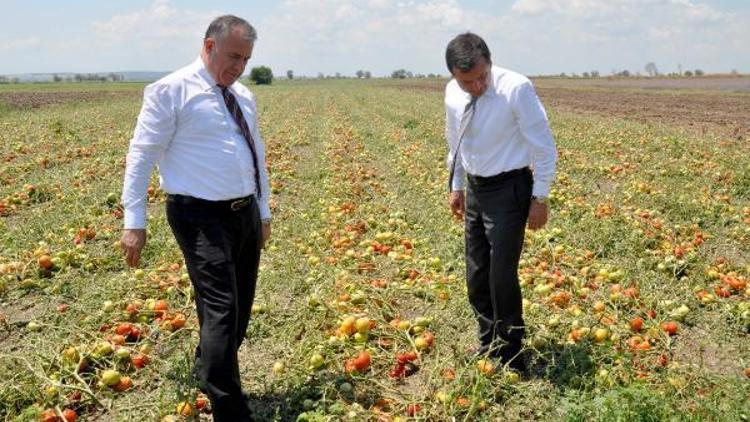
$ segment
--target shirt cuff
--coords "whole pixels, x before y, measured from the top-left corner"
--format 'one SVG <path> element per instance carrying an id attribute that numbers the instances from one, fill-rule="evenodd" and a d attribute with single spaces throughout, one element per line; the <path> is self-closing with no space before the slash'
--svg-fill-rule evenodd
<path id="1" fill-rule="evenodd" d="M 551 189 L 551 183 L 545 182 L 535 181 L 533 185 L 532 196 L 544 197 L 548 197 Z"/>
<path id="2" fill-rule="evenodd" d="M 455 168 L 452 182 L 451 183 L 451 191 L 463 191 L 465 188 L 465 170 L 457 165 Z M 455 158 L 459 160 L 459 157 Z"/>
<path id="3" fill-rule="evenodd" d="M 146 208 L 142 208 L 126 208 L 124 211 L 124 229 L 146 229 Z"/>
<path id="4" fill-rule="evenodd" d="M 264 196 L 259 202 L 259 206 L 260 218 L 263 219 L 270 219 L 271 217 L 271 213 L 269 204 L 268 199 Z"/>

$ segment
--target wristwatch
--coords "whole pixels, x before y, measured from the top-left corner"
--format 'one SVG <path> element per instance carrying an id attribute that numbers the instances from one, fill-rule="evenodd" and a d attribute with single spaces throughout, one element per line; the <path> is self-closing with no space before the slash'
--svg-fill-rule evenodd
<path id="1" fill-rule="evenodd" d="M 531 199 L 536 202 L 542 204 L 547 204 L 548 202 L 548 197 L 542 196 L 532 196 Z"/>

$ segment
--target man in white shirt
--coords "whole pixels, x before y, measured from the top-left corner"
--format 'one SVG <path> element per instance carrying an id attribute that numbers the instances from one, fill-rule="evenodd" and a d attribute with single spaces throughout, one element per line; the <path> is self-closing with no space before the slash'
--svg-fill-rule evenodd
<path id="1" fill-rule="evenodd" d="M 545 226 L 548 216 L 547 198 L 555 175 L 557 152 L 545 112 L 530 81 L 520 74 L 492 65 L 489 48 L 480 37 L 470 32 L 456 36 L 446 48 L 446 63 L 453 78 L 447 85 L 445 93 L 446 123 L 446 137 L 449 145 L 448 166 L 451 171 L 449 205 L 456 218 L 464 218 L 468 297 L 478 322 L 479 354 L 487 354 L 522 372 L 527 369 L 520 355 L 525 330 L 522 315 L 522 298 L 518 278 L 518 268 L 526 225 L 533 230 Z"/>
<path id="2" fill-rule="evenodd" d="M 159 166 L 161 187 L 168 194 L 166 209 L 169 223 L 183 254 L 194 289 L 200 329 L 194 372 L 211 399 L 214 421 L 250 421 L 250 410 L 242 395 L 237 352 L 245 336 L 254 295 L 261 249 L 270 236 L 269 182 L 265 164 L 264 146 L 259 132 L 255 97 L 245 86 L 238 82 L 250 57 L 257 36 L 254 28 L 243 19 L 228 15 L 214 19 L 206 32 L 200 57 L 191 64 L 146 87 L 142 107 L 128 153 L 122 200 L 125 211 L 122 244 L 128 265 L 137 266 L 146 240 L 146 192 L 154 164 Z"/>

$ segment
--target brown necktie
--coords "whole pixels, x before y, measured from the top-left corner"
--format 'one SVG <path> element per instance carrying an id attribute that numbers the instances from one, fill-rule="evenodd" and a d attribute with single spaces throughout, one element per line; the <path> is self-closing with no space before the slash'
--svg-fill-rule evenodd
<path id="1" fill-rule="evenodd" d="M 243 136 L 248 144 L 252 155 L 254 166 L 257 198 L 261 198 L 261 190 L 259 164 L 253 138 L 250 131 L 241 109 L 235 97 L 228 89 L 228 87 L 218 85 L 221 89 L 224 100 L 228 110 L 239 127 Z"/>
<path id="2" fill-rule="evenodd" d="M 476 104 L 478 97 L 472 97 L 470 101 L 466 106 L 460 123 L 458 144 L 454 153 L 448 181 L 449 192 L 452 192 L 452 181 L 454 176 L 456 163 L 462 140 L 466 130 L 470 123 L 476 108 Z"/>

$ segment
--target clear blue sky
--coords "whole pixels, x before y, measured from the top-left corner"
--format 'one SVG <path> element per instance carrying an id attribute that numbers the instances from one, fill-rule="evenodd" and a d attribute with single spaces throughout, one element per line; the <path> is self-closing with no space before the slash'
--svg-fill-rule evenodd
<path id="1" fill-rule="evenodd" d="M 661 72 L 701 68 L 709 72 L 750 71 L 750 0 L 425 0 L 313 0 L 259 1 L 133 0 L 113 2 L 96 1 L 0 0 L 0 74 L 43 72 L 98 72 L 144 70 L 165 71 L 176 69 L 198 56 L 203 32 L 212 17 L 229 12 L 246 18 L 258 29 L 259 39 L 250 65 L 270 65 L 277 75 L 291 69 L 298 74 L 352 74 L 359 69 L 370 70 L 376 75 L 386 74 L 403 67 L 416 73 L 446 73 L 443 62 L 444 46 L 453 35 L 470 29 L 486 38 L 496 64 L 530 74 L 580 73 L 596 69 L 605 75 L 616 69 L 644 72 L 644 64 L 654 61 Z"/>

